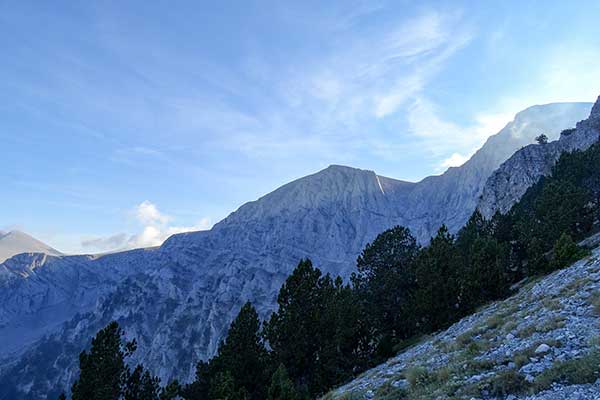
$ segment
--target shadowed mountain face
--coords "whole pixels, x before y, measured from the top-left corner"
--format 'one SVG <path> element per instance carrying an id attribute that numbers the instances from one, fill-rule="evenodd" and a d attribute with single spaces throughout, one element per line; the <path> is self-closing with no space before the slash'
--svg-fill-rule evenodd
<path id="1" fill-rule="evenodd" d="M 42 253 L 50 255 L 61 255 L 61 253 L 47 245 L 24 233 L 16 230 L 5 232 L 0 231 L 0 263 L 15 255 L 23 253 Z"/>
<path id="2" fill-rule="evenodd" d="M 5 345 L 0 348 L 0 398 L 42 398 L 70 385 L 76 372 L 77 355 L 99 328 L 112 320 L 118 320 L 128 334 L 137 339 L 139 346 L 136 356 L 165 381 L 175 376 L 185 381 L 192 378 L 196 361 L 211 356 L 242 304 L 250 299 L 263 317 L 273 311 L 279 286 L 301 258 L 309 257 L 325 272 L 349 277 L 360 250 L 380 232 L 395 225 L 407 225 L 424 244 L 443 222 L 455 232 L 474 210 L 486 180 L 494 170 L 516 150 L 529 143 L 542 132 L 553 138 L 588 115 L 592 104 L 574 103 L 532 107 L 522 112 L 464 165 L 418 183 L 410 183 L 379 176 L 371 171 L 335 166 L 290 183 L 255 201 L 245 204 L 209 231 L 175 235 L 157 249 L 139 250 L 96 257 L 87 256 L 53 257 L 42 255 L 18 255 L 0 265 L 0 333 Z"/>

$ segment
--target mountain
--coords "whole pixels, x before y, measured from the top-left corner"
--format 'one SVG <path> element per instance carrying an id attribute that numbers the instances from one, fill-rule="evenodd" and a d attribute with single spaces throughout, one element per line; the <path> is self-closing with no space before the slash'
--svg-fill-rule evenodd
<path id="1" fill-rule="evenodd" d="M 562 132 L 558 140 L 545 144 L 532 144 L 518 151 L 506 161 L 490 176 L 485 185 L 478 207 L 484 216 L 490 217 L 497 211 L 505 213 L 521 198 L 528 188 L 539 180 L 541 176 L 550 175 L 552 168 L 562 153 L 577 150 L 584 150 L 600 139 L 600 96 L 590 113 L 589 118 L 578 123 L 574 129 L 569 129 Z"/>
<path id="2" fill-rule="evenodd" d="M 5 232 L 0 231 L 0 263 L 15 255 L 22 253 L 42 253 L 50 255 L 61 255 L 61 253 L 47 245 L 23 232 L 16 230 Z"/>
<path id="3" fill-rule="evenodd" d="M 426 338 L 351 382 L 326 395 L 323 399 L 332 400 L 352 399 L 361 400 L 397 399 L 408 398 L 412 399 L 483 398 L 488 398 L 540 400 L 580 400 L 600 398 L 600 381 L 593 384 L 550 384 L 550 379 L 566 378 L 577 371 L 575 366 L 579 365 L 582 376 L 585 365 L 597 365 L 600 361 L 600 324 L 598 303 L 600 290 L 600 248 L 597 247 L 589 257 L 539 280 L 525 283 L 519 292 L 506 300 L 494 303 L 455 324 L 446 330 Z M 526 395 L 519 393 L 527 381 L 538 393 Z"/>
<path id="4" fill-rule="evenodd" d="M 301 258 L 310 257 L 323 271 L 348 277 L 362 248 L 380 232 L 397 224 L 408 226 L 424 244 L 444 221 L 455 232 L 474 210 L 486 179 L 512 152 L 529 143 L 542 131 L 553 137 L 589 114 L 591 103 L 540 105 L 523 111 L 466 163 L 439 176 L 412 183 L 379 176 L 375 172 L 333 165 L 322 171 L 287 184 L 255 201 L 246 204 L 208 231 L 174 235 L 159 248 L 95 256 L 58 257 L 36 254 L 15 256 L 0 265 L 0 337 L 4 338 L 0 351 L 0 399 L 42 398 L 70 385 L 76 372 L 77 355 L 95 333 L 111 320 L 116 319 L 128 334 L 138 341 L 137 360 L 142 361 L 165 381 L 173 377 L 186 381 L 192 379 L 197 361 L 213 355 L 230 322 L 244 302 L 251 300 L 263 318 L 273 311 L 279 286 Z"/>
<path id="5" fill-rule="evenodd" d="M 579 121 L 588 117 L 592 103 L 554 103 L 552 104 L 532 106 L 518 113 L 513 121 L 509 123 L 498 133 L 490 137 L 482 147 L 461 167 L 451 168 L 442 175 L 429 177 L 418 183 L 414 187 L 406 196 L 404 206 L 405 226 L 409 226 L 421 243 L 426 243 L 442 224 L 446 224 L 451 231 L 455 232 L 462 227 L 476 207 L 486 181 L 495 170 L 517 150 L 534 142 L 534 138 L 543 132 L 552 140 L 558 138 L 562 130 L 573 127 Z"/>

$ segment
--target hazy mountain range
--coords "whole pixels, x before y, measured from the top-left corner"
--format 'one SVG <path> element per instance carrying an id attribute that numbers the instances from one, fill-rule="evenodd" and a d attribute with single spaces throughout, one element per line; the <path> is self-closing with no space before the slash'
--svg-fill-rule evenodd
<path id="1" fill-rule="evenodd" d="M 527 168 L 527 161 L 509 161 L 512 165 L 499 167 L 518 150 L 532 143 L 537 135 L 544 133 L 552 139 L 590 114 L 591 103 L 565 103 L 531 107 L 519 113 L 512 122 L 494 136 L 464 165 L 417 183 L 411 183 L 380 176 L 376 172 L 333 165 L 322 171 L 287 184 L 255 201 L 247 203 L 208 231 L 174 235 L 158 249 L 138 250 L 101 256 L 51 256 L 39 254 L 20 254 L 0 264 L 0 334 L 4 344 L 0 350 L 0 398 L 42 398 L 69 385 L 76 372 L 77 355 L 97 330 L 111 320 L 117 319 L 128 334 L 138 339 L 137 357 L 165 381 L 175 376 L 185 381 L 192 377 L 196 362 L 212 355 L 231 320 L 245 301 L 252 301 L 261 315 L 265 316 L 274 309 L 276 294 L 281 284 L 301 258 L 308 257 L 325 272 L 348 276 L 361 249 L 380 232 L 395 225 L 408 226 L 423 244 L 445 222 L 453 232 L 458 230 L 480 202 L 491 210 L 494 206 L 489 193 L 501 193 L 498 175 L 490 176 L 499 168 Z M 596 113 L 600 113 L 598 104 L 591 119 L 572 133 L 570 149 L 597 139 Z M 519 180 L 516 185 L 529 185 L 531 180 Z M 507 205 L 516 195 L 502 202 Z"/>

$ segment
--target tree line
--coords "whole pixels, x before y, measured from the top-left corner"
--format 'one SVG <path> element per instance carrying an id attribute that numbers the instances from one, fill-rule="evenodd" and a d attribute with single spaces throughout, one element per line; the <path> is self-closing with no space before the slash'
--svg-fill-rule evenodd
<path id="1" fill-rule="evenodd" d="M 540 179 L 506 215 L 497 213 L 488 221 L 476 210 L 463 228 L 454 236 L 443 225 L 427 246 L 420 247 L 408 228 L 397 226 L 382 233 L 364 249 L 358 258 L 356 271 L 348 282 L 321 272 L 309 259 L 302 259 L 278 292 L 278 310 L 262 323 L 252 304 L 248 303 L 243 306 L 213 358 L 198 363 L 194 381 L 185 385 L 175 381 L 161 388 L 158 380 L 142 364 L 131 370 L 126 361 L 135 349 L 135 342 L 125 342 L 119 325 L 115 321 L 99 332 L 92 342 L 91 349 L 80 354 L 80 376 L 71 389 L 72 399 L 101 400 L 166 400 L 178 397 L 188 400 L 301 400 L 314 398 L 395 354 L 420 336 L 445 328 L 484 304 L 508 296 L 512 285 L 526 277 L 544 274 L 568 265 L 587 254 L 575 243 L 595 231 L 600 215 L 600 145 L 596 144 L 587 150 L 563 154 L 553 169 L 551 176 Z"/>

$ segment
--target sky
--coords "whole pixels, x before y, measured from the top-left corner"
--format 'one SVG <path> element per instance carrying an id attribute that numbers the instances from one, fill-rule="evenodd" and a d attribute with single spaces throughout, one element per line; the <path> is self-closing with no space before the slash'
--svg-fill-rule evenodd
<path id="1" fill-rule="evenodd" d="M 337 163 L 367 169 L 392 178 L 416 181 L 464 162 L 489 136 L 499 131 L 519 111 L 531 105 L 562 101 L 594 101 L 600 92 L 600 3 L 596 1 L 333 1 L 145 1 L 49 2 L 0 0 L 0 229 L 22 229 L 65 253 L 89 253 L 157 245 L 172 233 L 209 228 L 244 203 L 260 197 L 287 182 Z"/>

